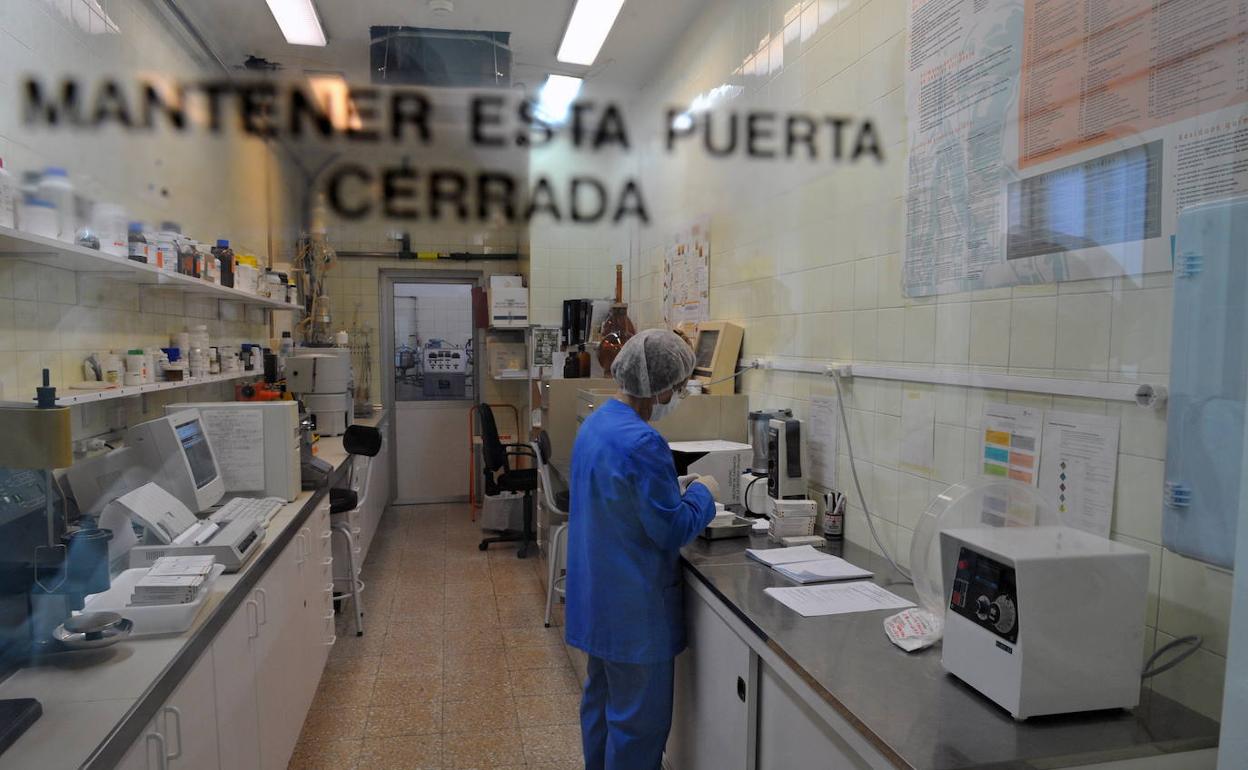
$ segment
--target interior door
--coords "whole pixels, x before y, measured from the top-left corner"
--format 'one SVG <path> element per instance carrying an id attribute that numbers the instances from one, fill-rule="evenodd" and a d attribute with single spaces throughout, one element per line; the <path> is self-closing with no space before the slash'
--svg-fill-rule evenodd
<path id="1" fill-rule="evenodd" d="M 479 394 L 478 354 L 481 338 L 474 323 L 472 291 L 480 279 L 473 277 L 433 278 L 410 276 L 388 276 L 382 283 L 382 306 L 389 312 L 382 325 L 388 330 L 386 396 L 392 417 L 396 504 L 466 501 L 469 487 L 468 471 L 470 458 L 469 413 Z"/>

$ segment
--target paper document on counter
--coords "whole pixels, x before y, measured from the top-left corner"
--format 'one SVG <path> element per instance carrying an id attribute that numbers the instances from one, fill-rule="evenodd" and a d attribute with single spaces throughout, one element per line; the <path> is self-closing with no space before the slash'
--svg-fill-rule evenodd
<path id="1" fill-rule="evenodd" d="M 788 564 L 825 558 L 830 556 L 808 545 L 782 548 L 760 549 L 746 549 L 747 556 L 771 567 L 782 564 Z"/>
<path id="2" fill-rule="evenodd" d="M 799 583 L 812 583 L 828 581 L 870 578 L 874 574 L 870 571 L 860 568 L 843 559 L 817 550 L 810 545 L 785 548 L 763 549 L 747 549 L 748 556 L 769 566 L 785 577 Z"/>
<path id="3" fill-rule="evenodd" d="M 867 581 L 803 587 L 766 588 L 764 592 L 804 617 L 899 609 L 916 606 L 911 602 Z"/>

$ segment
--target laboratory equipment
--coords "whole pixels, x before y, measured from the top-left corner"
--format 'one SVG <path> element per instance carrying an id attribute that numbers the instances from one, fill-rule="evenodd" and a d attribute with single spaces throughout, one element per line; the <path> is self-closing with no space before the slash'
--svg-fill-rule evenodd
<path id="1" fill-rule="evenodd" d="M 773 419 L 768 422 L 768 496 L 774 499 L 801 498 L 805 496 L 806 488 L 803 471 L 801 429 L 801 421 L 793 418 Z"/>
<path id="2" fill-rule="evenodd" d="M 422 372 L 423 394 L 426 398 L 461 398 L 465 396 L 468 365 L 468 352 L 458 346 L 452 347 L 445 346 L 440 342 L 425 345 L 422 351 Z"/>
<path id="3" fill-rule="evenodd" d="M 159 558 L 170 556 L 210 555 L 229 572 L 237 571 L 258 550 L 266 530 L 256 515 L 242 515 L 217 512 L 205 519 L 198 519 L 183 502 L 154 482 L 149 482 L 107 504 L 101 517 L 101 524 L 119 531 L 133 521 L 144 529 L 140 541 L 129 549 L 129 565 L 133 568 L 150 566 Z M 237 508 L 248 504 L 238 499 L 230 502 Z"/>
<path id="4" fill-rule="evenodd" d="M 354 409 L 352 390 L 351 353 L 349 348 L 326 348 L 296 347 L 296 355 L 286 361 L 287 390 L 299 396 L 307 412 L 312 415 L 316 422 L 317 431 L 323 435 L 341 435 L 353 422 Z"/>
<path id="5" fill-rule="evenodd" d="M 751 468 L 756 475 L 767 476 L 768 460 L 768 432 L 770 421 L 774 419 L 789 419 L 793 417 L 792 410 L 787 408 L 775 410 L 756 410 L 748 413 L 748 427 L 749 441 L 753 449 Z"/>
<path id="6" fill-rule="evenodd" d="M 116 612 L 85 612 L 68 618 L 53 631 L 53 639 L 65 647 L 71 649 L 93 649 L 112 645 L 129 636 L 133 628 L 133 622 Z"/>
<path id="7" fill-rule="evenodd" d="M 293 501 L 300 491 L 300 425 L 297 402 L 275 401 L 183 403 L 166 405 L 166 413 L 171 415 L 191 409 L 198 410 L 222 472 L 225 493 L 252 493 Z"/>
<path id="8" fill-rule="evenodd" d="M 286 505 L 287 501 L 280 497 L 267 497 L 263 498 L 232 498 L 210 515 L 209 520 L 219 524 L 228 523 L 237 520 L 253 520 L 263 527 L 267 527 L 275 515 Z"/>
<path id="9" fill-rule="evenodd" d="M 696 362 L 692 379 L 703 384 L 703 392 L 713 395 L 727 395 L 735 392 L 735 374 L 742 343 L 743 331 L 740 325 L 719 321 L 699 323 L 694 349 Z"/>
<path id="10" fill-rule="evenodd" d="M 1149 566 L 1148 553 L 1068 526 L 950 528 L 940 532 L 940 555 L 947 586 L 942 666 L 1020 720 L 1036 716 L 1136 706 L 1139 701 Z"/>
<path id="11" fill-rule="evenodd" d="M 225 486 L 213 448 L 199 410 L 188 409 L 134 426 L 127 432 L 126 446 L 134 451 L 135 462 L 139 468 L 131 473 L 145 479 L 160 479 L 160 485 L 194 513 L 204 511 L 217 503 L 225 493 Z"/>
<path id="12" fill-rule="evenodd" d="M 696 441 L 671 441 L 669 445 L 678 476 L 690 474 L 713 476 L 718 483 L 724 500 L 734 501 L 741 497 L 740 483 L 743 471 L 749 461 L 751 449 L 748 444 L 713 439 Z"/>

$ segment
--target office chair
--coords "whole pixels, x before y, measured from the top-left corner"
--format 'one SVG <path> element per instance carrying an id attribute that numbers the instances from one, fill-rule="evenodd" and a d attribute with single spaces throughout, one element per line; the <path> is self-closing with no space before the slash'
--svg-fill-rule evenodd
<path id="1" fill-rule="evenodd" d="M 550 465 L 551 447 L 548 433 L 543 431 L 531 445 L 537 457 L 544 503 L 552 518 L 558 518 L 559 522 L 549 534 L 548 571 L 544 624 L 549 629 L 554 598 L 557 593 L 562 599 L 566 594 L 566 574 L 559 574 L 559 560 L 566 553 L 569 515 L 569 490 L 564 480 L 560 477 L 561 489 L 556 489 L 554 477 L 560 474 Z"/>
<path id="2" fill-rule="evenodd" d="M 484 538 L 479 545 L 480 550 L 485 551 L 491 543 L 506 542 L 520 542 L 516 556 L 522 559 L 527 557 L 529 544 L 533 542 L 533 493 L 537 487 L 538 473 L 536 469 L 523 469 L 510 467 L 509 458 L 521 456 L 537 456 L 531 446 L 519 443 L 503 444 L 499 437 L 492 410 L 488 404 L 480 403 L 478 409 L 481 425 L 483 467 L 485 478 L 485 495 L 492 496 L 505 492 L 523 492 L 523 526 L 519 533 L 509 531 L 497 536 Z"/>
<path id="3" fill-rule="evenodd" d="M 352 488 L 330 488 L 331 535 L 343 538 L 346 548 L 350 589 L 340 592 L 334 590 L 333 597 L 337 607 L 345 599 L 350 598 L 355 612 L 356 636 L 363 636 L 363 609 L 361 595 L 364 586 L 359 577 L 355 559 L 357 551 L 354 538 L 360 528 L 352 526 L 348 514 L 358 506 L 358 493 Z M 342 438 L 343 446 L 348 455 L 373 457 L 379 453 L 382 443 L 381 433 L 377 428 L 360 425 L 348 426 Z"/>

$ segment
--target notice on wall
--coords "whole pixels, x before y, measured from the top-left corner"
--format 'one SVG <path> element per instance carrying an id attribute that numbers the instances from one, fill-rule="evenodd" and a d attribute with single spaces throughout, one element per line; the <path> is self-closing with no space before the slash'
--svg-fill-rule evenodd
<path id="1" fill-rule="evenodd" d="M 554 361 L 554 354 L 559 351 L 561 328 L 556 326 L 532 326 L 530 330 L 530 364 L 531 376 L 536 377 L 541 376 L 541 369 L 553 367 Z"/>
<path id="2" fill-rule="evenodd" d="M 1036 486 L 1038 482 L 1042 440 L 1042 411 L 1035 408 L 989 402 L 985 402 L 983 410 L 981 424 L 982 470 L 984 475 L 1011 479 Z"/>
<path id="3" fill-rule="evenodd" d="M 709 319 L 709 276 L 710 230 L 709 217 L 701 217 L 675 234 L 669 243 L 665 254 L 663 278 L 663 308 L 665 324 L 670 328 L 686 323 L 699 323 Z"/>
<path id="4" fill-rule="evenodd" d="M 1236 0 L 1172 0 L 1163 4 L 1091 0 L 917 0 L 910 5 L 906 93 L 909 121 L 903 287 L 909 297 L 1015 285 L 1141 274 L 1171 269 L 1170 241 L 1180 207 L 1248 190 L 1248 117 L 1248 8 Z"/>
<path id="5" fill-rule="evenodd" d="M 837 397 L 816 396 L 812 398 L 809 429 L 807 440 L 807 448 L 810 479 L 816 484 L 828 489 L 836 489 L 836 461 L 840 428 Z"/>
<path id="6" fill-rule="evenodd" d="M 902 392 L 901 435 L 899 460 L 902 470 L 926 476 L 932 472 L 933 458 L 935 411 L 935 400 L 934 391 L 929 387 L 907 387 Z"/>
<path id="7" fill-rule="evenodd" d="M 264 490 L 265 486 L 265 469 L 263 416 L 259 410 L 242 407 L 238 408 L 219 407 L 201 410 L 201 416 L 227 492 Z"/>
<path id="8" fill-rule="evenodd" d="M 1113 508 L 1120 423 L 1119 417 L 1050 411 L 1044 421 L 1039 489 L 1055 504 L 1064 523 L 1091 533 L 1109 537 Z"/>

